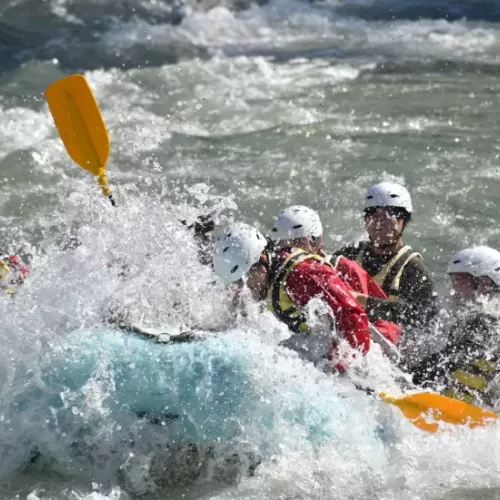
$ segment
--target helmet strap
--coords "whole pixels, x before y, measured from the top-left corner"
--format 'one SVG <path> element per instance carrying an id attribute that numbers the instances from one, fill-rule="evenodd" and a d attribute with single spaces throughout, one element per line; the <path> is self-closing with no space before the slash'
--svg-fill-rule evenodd
<path id="1" fill-rule="evenodd" d="M 372 247 L 381 251 L 381 253 L 389 254 L 397 251 L 401 248 L 402 244 L 402 237 L 403 231 L 401 231 L 397 236 L 394 242 L 389 243 L 385 244 L 380 244 L 376 243 L 371 240 L 370 241 Z"/>

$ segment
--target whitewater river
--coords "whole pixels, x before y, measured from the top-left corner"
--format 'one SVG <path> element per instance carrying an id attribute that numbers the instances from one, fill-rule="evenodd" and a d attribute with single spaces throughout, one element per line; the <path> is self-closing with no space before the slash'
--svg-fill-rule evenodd
<path id="1" fill-rule="evenodd" d="M 98 328 L 110 307 L 122 307 L 137 323 L 158 328 L 182 323 L 212 332 L 226 330 L 226 292 L 196 259 L 196 246 L 178 220 L 213 211 L 221 224 L 234 217 L 268 230 L 274 214 L 290 204 L 306 204 L 318 210 L 325 226 L 327 247 L 333 249 L 363 236 L 362 198 L 367 186 L 386 179 L 404 183 L 413 195 L 414 218 L 407 230 L 407 242 L 424 254 L 442 294 L 447 293 L 446 265 L 453 251 L 475 243 L 500 247 L 500 118 L 500 11 L 496 3 L 390 1 L 324 3 L 272 0 L 267 5 L 202 2 L 178 8 L 157 0 L 5 0 L 0 8 L 0 250 L 19 252 L 30 260 L 34 272 L 16 301 L 0 301 L 0 492 L 1 498 L 115 500 L 138 498 L 207 499 L 500 499 L 500 438 L 498 428 L 437 436 L 424 434 L 347 383 L 327 377 L 274 344 L 287 333 L 271 317 L 253 314 L 225 336 L 232 342 L 170 352 L 162 362 L 139 356 L 125 341 L 117 352 L 96 341 L 101 361 L 71 362 L 89 355 L 88 345 L 67 348 L 69 331 Z M 131 380 L 138 394 L 146 382 L 158 385 L 176 405 L 190 405 L 189 422 L 199 431 L 209 416 L 226 410 L 237 426 L 232 443 L 212 444 L 249 450 L 263 459 L 254 476 L 222 479 L 208 466 L 192 481 L 171 472 L 182 468 L 158 457 L 166 448 L 163 425 L 119 419 L 120 387 Z M 118 206 L 113 209 L 92 177 L 71 163 L 58 137 L 42 93 L 51 82 L 71 72 L 83 72 L 93 87 L 111 136 L 108 176 Z M 63 361 L 91 377 L 84 386 L 59 386 L 56 380 L 65 370 Z M 395 388 L 382 360 L 372 362 L 378 390 Z M 108 261 L 126 260 L 132 272 L 126 281 Z M 231 380 L 233 406 L 220 408 L 224 394 L 223 381 Z M 60 248 L 71 234 L 83 244 L 73 250 Z M 183 377 L 183 370 L 201 370 L 196 380 Z M 200 408 L 184 392 L 196 388 Z M 43 458 L 31 462 L 35 447 Z"/>

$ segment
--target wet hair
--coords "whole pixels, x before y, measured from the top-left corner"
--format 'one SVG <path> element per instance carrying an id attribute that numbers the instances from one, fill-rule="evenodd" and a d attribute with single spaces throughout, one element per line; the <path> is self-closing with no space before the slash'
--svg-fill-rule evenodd
<path id="1" fill-rule="evenodd" d="M 193 229 L 196 236 L 206 236 L 208 233 L 213 231 L 215 227 L 215 224 L 212 218 L 211 214 L 207 215 L 202 215 L 198 216 L 197 221 L 195 221 L 189 225 L 186 220 L 179 220 L 182 224 L 187 226 L 188 229 Z"/>
<path id="2" fill-rule="evenodd" d="M 322 237 L 322 235 L 316 237 L 314 236 L 310 236 L 309 238 L 310 242 L 314 245 L 317 245 L 320 241 Z"/>

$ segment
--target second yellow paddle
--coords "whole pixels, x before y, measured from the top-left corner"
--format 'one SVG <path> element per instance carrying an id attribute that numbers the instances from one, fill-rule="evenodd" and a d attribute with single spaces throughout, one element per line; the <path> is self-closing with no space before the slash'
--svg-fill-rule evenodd
<path id="1" fill-rule="evenodd" d="M 382 392 L 379 396 L 385 402 L 397 406 L 405 417 L 412 422 L 412 424 L 423 430 L 434 433 L 438 431 L 440 422 L 444 423 L 465 426 L 471 428 L 488 425 L 497 420 L 499 416 L 495 413 L 470 404 L 435 393 L 424 393 L 415 393 L 397 398 L 391 397 Z"/>
<path id="2" fill-rule="evenodd" d="M 100 110 L 89 84 L 83 75 L 70 75 L 54 82 L 46 90 L 45 94 L 51 113 L 60 136 L 69 155 L 79 166 L 98 177 L 98 183 L 104 195 L 109 197 L 113 206 L 115 203 L 111 194 L 112 190 L 108 184 L 108 180 L 106 176 L 106 167 L 110 150 L 110 142 L 108 132 Z"/>

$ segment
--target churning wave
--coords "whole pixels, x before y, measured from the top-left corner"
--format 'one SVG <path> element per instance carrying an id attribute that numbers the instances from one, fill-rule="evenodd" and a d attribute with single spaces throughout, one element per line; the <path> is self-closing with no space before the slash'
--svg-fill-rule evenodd
<path id="1" fill-rule="evenodd" d="M 389 21 L 413 21 L 423 19 L 453 21 L 461 19 L 476 21 L 494 22 L 500 20 L 500 4 L 494 0 L 470 2 L 460 1 L 371 0 L 344 1 L 334 0 L 323 1 L 225 0 L 123 1 L 91 1 L 75 0 L 40 2 L 36 0 L 22 0 L 0 8 L 0 43 L 1 69 L 7 70 L 31 60 L 51 60 L 61 69 L 69 71 L 116 67 L 124 69 L 174 64 L 184 59 L 207 58 L 213 55 L 213 47 L 219 46 L 217 33 L 203 41 L 197 34 L 206 30 L 203 25 L 214 23 L 214 17 L 202 17 L 215 8 L 228 13 L 215 19 L 216 24 L 231 31 L 235 15 L 265 7 L 273 18 L 291 19 L 292 25 L 301 19 L 295 19 L 297 10 L 309 10 L 311 14 L 327 23 L 343 23 L 350 19 L 366 22 Z M 344 45 L 313 53 L 317 57 L 335 57 L 353 54 L 348 42 Z M 266 50 L 272 54 L 275 47 L 272 42 L 259 50 Z M 194 16 L 195 20 L 185 24 Z M 359 25 L 361 31 L 367 29 Z"/>
<path id="2" fill-rule="evenodd" d="M 464 18 L 475 21 L 483 21 L 498 22 L 500 18 L 500 3 L 494 0 L 480 0 L 476 1 L 456 0 L 374 0 L 370 1 L 361 1 L 347 2 L 337 8 L 338 12 L 344 15 L 351 15 L 370 20 L 382 20 L 405 19 L 411 20 L 428 19 L 445 19 L 451 21 Z"/>

